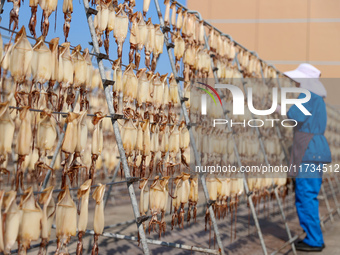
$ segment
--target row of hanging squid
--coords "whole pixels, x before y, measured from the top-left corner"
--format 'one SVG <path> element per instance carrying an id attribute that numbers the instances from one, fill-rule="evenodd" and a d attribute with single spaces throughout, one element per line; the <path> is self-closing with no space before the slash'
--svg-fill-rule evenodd
<path id="1" fill-rule="evenodd" d="M 340 119 L 339 114 L 336 109 L 332 108 L 329 106 L 327 106 L 327 125 L 325 135 L 330 146 L 330 148 L 332 152 L 332 161 L 335 162 L 339 162 L 340 158 L 340 150 L 338 146 L 340 143 L 339 129 L 338 124 Z"/>
<path id="2" fill-rule="evenodd" d="M 31 9 L 31 15 L 28 26 L 31 34 L 36 38 L 36 31 L 37 17 L 38 5 L 42 9 L 41 28 L 41 32 L 43 36 L 47 36 L 49 29 L 49 19 L 52 13 L 56 12 L 58 4 L 58 0 L 29 0 L 29 6 Z M 124 4 L 118 5 L 118 0 L 95 0 L 97 1 L 92 1 L 92 5 L 96 5 L 99 12 L 99 16 L 98 20 L 100 24 L 101 29 L 107 21 L 105 20 L 110 20 L 110 26 L 107 31 L 108 33 L 114 29 L 114 23 L 116 14 L 115 11 L 116 8 L 117 16 L 124 16 L 124 13 L 120 14 L 123 8 L 127 8 L 130 13 L 136 5 L 134 0 L 128 1 L 124 1 Z M 64 21 L 63 30 L 65 38 L 66 42 L 67 40 L 70 29 L 70 25 L 72 17 L 73 9 L 73 0 L 63 0 L 62 6 L 62 10 L 64 14 Z M 21 4 L 25 1 L 17 0 L 6 0 L 13 3 L 13 7 L 10 13 L 9 27 L 13 30 L 18 29 L 19 17 L 19 12 Z M 150 4 L 150 0 L 145 0 L 143 6 L 143 12 L 144 18 L 149 9 Z M 108 27 L 105 27 L 101 30 L 103 31 Z"/>
<path id="3" fill-rule="evenodd" d="M 10 254 L 16 242 L 18 243 L 18 254 L 25 254 L 30 247 L 31 242 L 41 240 L 40 248 L 38 254 L 43 255 L 47 254 L 47 246 L 49 242 L 51 233 L 52 225 L 55 221 L 56 228 L 57 246 L 55 254 L 69 254 L 67 247 L 71 237 L 76 235 L 78 229 L 78 242 L 76 254 L 80 255 L 83 251 L 82 237 L 87 229 L 89 215 L 88 208 L 90 199 L 91 181 L 89 180 L 80 186 L 77 196 L 78 199 L 79 209 L 73 200 L 68 185 L 59 193 L 56 203 L 53 197 L 54 186 L 44 189 L 40 195 L 36 198 L 31 187 L 24 191 L 21 196 L 19 204 L 17 204 L 17 191 L 11 191 L 5 192 L 0 190 L 0 206 L 5 210 L 0 215 L 1 219 L 0 230 L 0 252 L 6 254 Z M 102 234 L 104 229 L 104 204 L 103 200 L 105 192 L 105 185 L 98 184 L 92 193 L 92 197 L 95 201 L 93 224 L 94 228 L 94 242 L 92 250 L 92 254 L 98 254 L 98 236 Z"/>
<path id="4" fill-rule="evenodd" d="M 141 57 L 139 52 L 145 47 L 145 66 L 154 72 L 156 68 L 157 60 L 159 56 L 163 51 L 164 37 L 159 25 L 154 25 L 151 21 L 150 17 L 146 22 L 144 19 L 149 8 L 150 2 L 149 0 L 144 1 L 143 10 L 143 14 L 139 12 L 132 13 L 135 6 L 135 1 L 127 1 L 118 5 L 118 1 L 112 0 L 105 1 L 101 0 L 92 1 L 92 5 L 96 6 L 97 13 L 94 17 L 94 24 L 100 46 L 104 45 L 105 50 L 107 55 L 109 55 L 109 35 L 112 30 L 118 49 L 118 58 L 122 60 L 122 53 L 123 45 L 128 33 L 130 23 L 130 43 L 129 64 L 135 59 L 135 64 L 138 70 Z M 29 4 L 32 12 L 28 27 L 32 35 L 36 38 L 36 23 L 38 4 L 43 9 L 41 24 L 41 35 L 46 38 L 49 28 L 49 17 L 57 8 L 58 1 L 31 0 Z M 65 22 L 63 28 L 65 39 L 66 42 L 69 34 L 73 10 L 73 0 L 64 0 L 62 8 Z M 11 12 L 9 27 L 13 23 L 12 31 L 18 28 L 19 8 L 21 4 L 21 0 L 13 0 L 13 8 Z M 152 63 L 150 67 L 150 57 L 151 53 L 153 54 Z M 105 38 L 103 44 L 102 36 L 105 31 Z"/>
<path id="5" fill-rule="evenodd" d="M 173 212 L 171 225 L 183 228 L 185 207 L 188 203 L 187 222 L 196 217 L 198 197 L 198 176 L 189 176 L 191 154 L 189 130 L 178 114 L 181 102 L 177 76 L 183 76 L 185 104 L 192 122 L 198 125 L 191 127 L 203 165 L 236 164 L 234 145 L 226 128 L 211 128 L 209 121 L 224 114 L 220 105 L 209 101 L 208 117 L 200 116 L 200 100 L 202 91 L 193 87 L 205 88 L 199 82 L 209 83 L 207 78 L 212 76 L 211 60 L 217 68 L 216 74 L 220 82 L 233 84 L 242 88 L 241 77 L 261 77 L 261 71 L 269 81 L 270 86 L 278 86 L 275 82 L 277 75 L 275 69 L 262 62 L 259 58 L 238 46 L 230 39 L 209 28 L 191 12 L 165 0 L 164 22 L 168 30 L 152 23 L 151 18 L 145 20 L 151 0 L 144 0 L 143 12 L 133 12 L 136 2 L 132 0 L 119 4 L 115 1 L 92 1 L 97 11 L 94 22 L 99 44 L 103 45 L 108 56 L 110 47 L 109 35 L 112 30 L 117 46 L 117 57 L 112 66 L 113 74 L 107 71 L 106 79 L 116 81 L 112 88 L 112 100 L 115 111 L 125 117 L 118 120 L 124 149 L 132 175 L 143 178 L 140 182 L 140 212 L 142 217 L 150 211 L 151 218 L 147 231 L 158 229 L 159 235 L 165 232 L 165 215 L 170 197 Z M 17 132 L 18 165 L 16 173 L 16 189 L 24 189 L 22 182 L 24 161 L 35 147 L 38 157 L 34 164 L 34 171 L 39 184 L 43 181 L 47 170 L 51 170 L 47 156 L 53 151 L 57 136 L 57 125 L 64 122 L 68 124 L 62 144 L 60 166 L 62 173 L 61 187 L 66 190 L 59 195 L 56 207 L 52 201 L 52 188 L 47 189 L 38 203 L 33 200 L 32 189 L 24 192 L 30 196 L 32 215 L 36 223 L 41 216 L 41 226 L 45 217 L 52 224 L 55 211 L 58 242 L 57 254 L 67 253 L 67 244 L 78 228 L 78 242 L 77 255 L 82 253 L 82 238 L 87 227 L 88 205 L 90 187 L 99 168 L 98 164 L 103 156 L 107 164 L 111 158 L 114 166 L 119 165 L 118 150 L 114 140 L 108 150 L 104 145 L 104 134 L 107 111 L 103 110 L 105 98 L 92 98 L 91 94 L 103 86 L 99 70 L 92 67 L 91 56 L 88 49 L 82 50 L 80 46 L 73 47 L 67 42 L 59 45 L 59 38 L 52 39 L 47 45 L 44 38 L 49 30 L 49 17 L 57 6 L 57 1 L 30 1 L 32 15 L 29 25 L 30 32 L 36 37 L 35 27 L 38 3 L 43 10 L 42 25 L 42 35 L 32 47 L 27 39 L 24 27 L 17 34 L 14 44 L 1 45 L 5 53 L 1 55 L 2 85 L 14 82 L 14 98 L 17 106 L 21 108 L 18 112 L 20 128 Z M 244 193 L 242 179 L 208 176 L 207 181 L 208 193 L 216 216 L 224 218 L 229 210 L 236 219 L 239 197 Z M 0 106 L 0 130 L 6 130 L 6 136 L 0 135 L 0 155 L 1 171 L 6 172 L 7 156 L 12 151 L 15 128 L 8 100 Z M 248 128 L 240 131 L 236 140 L 242 162 L 246 165 L 257 164 L 264 161 L 255 133 Z M 155 72 L 159 55 L 164 51 L 164 33 L 168 33 L 174 48 L 177 73 L 168 77 Z M 95 218 L 95 241 L 92 254 L 98 254 L 98 236 L 103 232 L 104 220 L 102 203 L 105 186 L 99 184 L 93 196 L 96 201 Z M 252 178 L 248 180 L 249 189 L 254 192 L 253 201 L 258 204 L 267 197 L 271 179 Z M 265 148 L 272 162 L 282 161 L 283 150 L 277 146 L 279 142 L 272 132 L 266 130 Z M 42 255 L 49 239 L 50 224 L 43 235 L 43 230 L 28 241 L 21 238 L 21 226 L 9 247 L 4 249 L 10 250 L 18 236 L 23 250 L 28 249 L 30 241 L 42 238 Z M 77 225 L 77 210 L 68 190 L 68 180 L 71 185 L 78 181 L 79 172 L 84 173 L 85 184 L 81 185 L 77 195 L 82 205 Z M 63 29 L 66 41 L 69 35 L 73 0 L 63 0 L 63 10 L 65 21 Z M 270 100 L 269 91 L 260 81 L 255 84 L 261 93 L 253 102 L 257 107 L 266 106 Z M 122 71 L 123 44 L 128 36 L 129 28 L 129 65 Z M 13 198 L 10 207 L 17 220 L 25 214 L 25 204 L 17 206 Z M 10 20 L 17 29 L 20 1 L 15 1 Z M 69 113 L 65 119 L 53 115 L 52 111 L 64 111 Z M 284 187 L 287 179 L 283 176 L 274 180 L 275 184 Z M 92 149 L 88 150 L 89 119 L 91 123 Z M 145 52 L 145 68 L 139 68 L 143 47 Z M 212 228 L 208 209 L 205 222 Z M 30 112 L 30 108 L 44 110 L 38 114 Z M 225 91 L 225 100 L 230 101 L 231 95 Z M 80 90 L 80 99 L 76 102 L 75 93 Z M 95 116 L 90 119 L 86 115 L 91 111 Z M 4 208 L 10 205 L 4 196 Z M 13 221 L 5 225 L 5 233 L 9 228 Z M 148 185 L 148 178 L 154 178 L 152 185 Z M 251 119 L 250 112 L 246 112 L 246 119 Z M 236 56 L 242 70 L 235 64 Z M 83 156 L 85 149 L 88 153 L 87 157 Z M 183 172 L 175 177 L 175 172 Z M 154 177 L 155 173 L 164 177 Z M 265 99 L 265 104 L 259 99 Z M 67 107 L 75 112 L 69 112 Z"/>
<path id="6" fill-rule="evenodd" d="M 148 179 L 144 178 L 140 181 L 139 187 L 141 191 L 140 196 L 140 215 L 145 217 L 150 209 L 151 219 L 148 228 L 149 234 L 151 230 L 155 231 L 158 224 L 159 228 L 159 238 L 163 232 L 164 233 L 166 229 L 165 214 L 166 213 L 170 196 L 171 200 L 170 204 L 171 208 L 170 212 L 173 210 L 171 225 L 171 229 L 177 225 L 181 228 L 183 228 L 184 221 L 185 205 L 188 204 L 187 221 L 188 223 L 191 219 L 191 211 L 193 211 L 193 218 L 196 223 L 197 205 L 199 197 L 198 194 L 198 175 L 190 177 L 190 174 L 183 173 L 174 178 L 173 183 L 169 182 L 170 176 L 164 176 L 160 179 L 157 175 L 152 184 L 148 187 Z M 146 224 L 143 222 L 144 229 L 146 230 Z M 161 215 L 161 220 L 158 219 L 158 215 Z"/>

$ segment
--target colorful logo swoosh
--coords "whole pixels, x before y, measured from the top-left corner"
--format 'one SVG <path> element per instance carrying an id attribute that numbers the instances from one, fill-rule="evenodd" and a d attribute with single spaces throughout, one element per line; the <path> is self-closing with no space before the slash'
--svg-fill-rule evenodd
<path id="1" fill-rule="evenodd" d="M 213 101 L 214 101 L 214 102 L 216 106 L 216 101 L 212 94 L 210 94 L 212 93 L 207 90 L 199 87 L 197 88 L 200 89 L 204 91 L 208 94 L 209 94 Z"/>
<path id="2" fill-rule="evenodd" d="M 222 102 L 220 97 L 215 89 L 209 85 L 201 82 L 196 82 L 198 83 L 205 86 L 211 90 L 212 90 L 219 100 L 222 107 Z M 201 88 L 199 88 L 203 90 L 211 96 L 216 105 L 216 102 L 214 98 L 210 92 L 207 92 L 209 91 Z"/>

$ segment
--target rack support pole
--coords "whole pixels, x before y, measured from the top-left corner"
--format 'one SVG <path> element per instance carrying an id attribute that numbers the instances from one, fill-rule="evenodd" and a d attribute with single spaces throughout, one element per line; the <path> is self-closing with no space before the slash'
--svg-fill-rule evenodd
<path id="1" fill-rule="evenodd" d="M 193 133 L 189 125 L 190 121 L 186 107 L 185 102 L 181 100 L 182 113 L 189 131 L 190 137 L 190 141 L 194 154 L 196 166 L 201 166 L 200 156 L 198 153 Z M 219 252 L 223 255 L 225 254 L 224 249 L 221 238 L 219 232 L 218 227 L 212 206 L 212 205 L 207 203 L 209 212 L 210 218 L 212 222 L 213 228 L 219 249 Z M 178 91 L 180 99 L 182 99 L 184 95 L 177 78 L 178 78 L 175 65 L 174 57 L 171 51 L 171 47 L 167 47 L 167 50 L 172 70 L 177 81 Z M 205 197 L 207 202 L 209 201 L 209 196 L 206 184 L 205 175 L 200 173 L 200 177 Z M 157 11 L 160 23 L 162 28 L 164 28 L 164 22 L 158 0 L 154 0 Z M 168 44 L 168 37 L 166 33 L 164 33 L 165 40 L 164 41 L 167 46 Z"/>
<path id="2" fill-rule="evenodd" d="M 134 189 L 133 184 L 128 182 L 127 185 L 135 218 L 144 254 L 150 254 L 146 240 L 145 232 L 142 223 L 137 223 L 137 219 L 140 215 L 138 204 Z M 119 131 L 118 123 L 112 117 L 111 120 L 114 132 L 116 139 L 117 145 L 120 155 L 120 157 L 126 179 L 130 177 L 130 171 L 128 165 L 127 160 L 123 146 L 121 135 Z M 88 13 L 89 7 L 89 3 L 87 0 L 83 0 L 84 7 L 91 36 L 92 39 L 94 52 L 98 55 L 100 54 L 100 50 L 98 42 L 96 35 L 94 24 L 91 14 Z M 110 86 L 107 85 L 103 82 L 104 91 L 110 115 L 114 115 L 115 113 L 112 100 L 111 93 L 112 90 Z M 98 66 L 102 81 L 106 79 L 105 75 L 103 62 L 102 59 L 97 57 Z"/>

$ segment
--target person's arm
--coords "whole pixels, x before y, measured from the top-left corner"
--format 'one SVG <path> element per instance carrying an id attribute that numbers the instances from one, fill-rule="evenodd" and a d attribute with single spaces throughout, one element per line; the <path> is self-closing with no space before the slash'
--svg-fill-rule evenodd
<path id="1" fill-rule="evenodd" d="M 295 104 L 293 105 L 292 105 L 287 113 L 287 117 L 290 119 L 293 119 L 300 123 L 302 123 L 306 121 L 307 117 L 307 115 L 305 115 Z M 300 99 L 305 97 L 306 95 L 302 93 L 301 93 L 298 98 Z M 307 102 L 302 105 L 308 110 L 308 102 Z"/>

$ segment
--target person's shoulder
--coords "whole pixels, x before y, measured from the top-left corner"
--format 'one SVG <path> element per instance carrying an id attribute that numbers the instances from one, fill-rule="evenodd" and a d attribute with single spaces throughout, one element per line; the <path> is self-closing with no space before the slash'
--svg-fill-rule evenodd
<path id="1" fill-rule="evenodd" d="M 323 97 L 320 96 L 312 92 L 310 92 L 311 94 L 311 98 L 315 99 L 313 100 L 324 101 Z"/>

